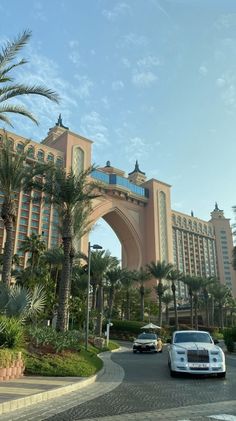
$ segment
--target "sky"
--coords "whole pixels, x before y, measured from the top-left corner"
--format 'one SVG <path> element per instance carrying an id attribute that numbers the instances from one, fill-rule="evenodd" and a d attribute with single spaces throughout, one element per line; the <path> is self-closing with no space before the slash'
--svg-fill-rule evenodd
<path id="1" fill-rule="evenodd" d="M 24 99 L 24 103 L 38 118 L 40 125 L 36 127 L 30 120 L 14 116 L 14 132 L 39 142 L 46 137 L 49 128 L 55 124 L 61 112 L 64 124 L 72 131 L 93 140 L 93 163 L 103 167 L 108 159 L 113 166 L 131 173 L 137 158 L 141 170 L 145 172 L 148 179 L 155 178 L 172 185 L 172 209 L 189 214 L 193 211 L 196 217 L 209 220 L 216 201 L 227 217 L 234 220 L 232 206 L 236 205 L 235 191 L 236 125 L 236 0 L 27 0 L 0 0 L 1 25 L 0 30 L 0 46 L 26 29 L 32 30 L 32 38 L 22 54 L 29 62 L 14 74 L 16 81 L 21 82 L 44 84 L 58 93 L 62 99 L 58 105 L 37 97 Z M 114 255 L 120 255 L 120 246 L 115 235 L 105 223 L 100 220 L 91 235 L 91 241 L 101 244 Z"/>

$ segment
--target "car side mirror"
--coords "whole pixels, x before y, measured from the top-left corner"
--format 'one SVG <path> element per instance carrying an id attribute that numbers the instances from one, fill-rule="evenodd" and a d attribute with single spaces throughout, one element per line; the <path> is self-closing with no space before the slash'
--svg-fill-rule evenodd
<path id="1" fill-rule="evenodd" d="M 169 338 L 166 340 L 167 341 L 165 342 L 170 344 L 171 343 L 171 339 Z"/>
<path id="2" fill-rule="evenodd" d="M 219 344 L 219 340 L 217 339 L 212 340 L 214 341 L 214 344 Z"/>

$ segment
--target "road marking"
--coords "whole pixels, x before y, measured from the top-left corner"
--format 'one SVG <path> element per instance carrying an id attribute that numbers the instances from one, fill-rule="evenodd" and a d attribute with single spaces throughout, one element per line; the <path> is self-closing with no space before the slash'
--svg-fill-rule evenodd
<path id="1" fill-rule="evenodd" d="M 224 414 L 221 414 L 217 415 L 212 415 L 207 417 L 210 418 L 211 418 L 224 421 L 236 421 L 236 416 L 232 415 Z"/>

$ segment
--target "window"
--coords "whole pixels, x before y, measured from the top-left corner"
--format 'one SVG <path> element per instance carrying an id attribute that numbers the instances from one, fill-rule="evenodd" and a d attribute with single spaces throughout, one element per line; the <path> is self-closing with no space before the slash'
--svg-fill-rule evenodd
<path id="1" fill-rule="evenodd" d="M 44 161 L 44 151 L 40 150 L 39 150 L 37 154 L 37 157 L 39 161 Z"/>
<path id="2" fill-rule="evenodd" d="M 27 150 L 27 156 L 30 158 L 34 158 L 35 154 L 35 151 L 33 146 L 29 146 Z"/>
<path id="3" fill-rule="evenodd" d="M 79 147 L 75 147 L 73 151 L 73 161 L 72 165 L 75 175 L 77 175 L 84 170 L 84 151 Z"/>
<path id="4" fill-rule="evenodd" d="M 49 162 L 54 162 L 54 155 L 50 153 L 49 155 L 48 153 L 47 160 Z"/>
<path id="5" fill-rule="evenodd" d="M 59 157 L 57 157 L 56 161 L 56 165 L 60 167 L 64 166 L 63 165 L 63 158 Z"/>

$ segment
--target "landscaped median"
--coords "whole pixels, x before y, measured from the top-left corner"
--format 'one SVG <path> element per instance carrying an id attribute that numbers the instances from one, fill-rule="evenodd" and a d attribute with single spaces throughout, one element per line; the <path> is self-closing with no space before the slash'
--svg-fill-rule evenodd
<path id="1" fill-rule="evenodd" d="M 24 345 L 19 349 L 10 349 L 6 348 L 0 349 L 0 380 L 8 380 L 14 378 L 4 372 L 1 376 L 1 368 L 4 369 L 12 367 L 12 374 L 18 372 L 19 376 L 23 374 L 22 370 L 25 366 L 25 375 L 31 375 L 69 377 L 88 377 L 97 373 L 102 367 L 103 363 L 97 354 L 101 352 L 115 349 L 120 347 L 115 343 L 110 341 L 108 347 L 99 348 L 93 345 L 93 338 L 90 339 L 89 344 L 88 351 L 85 350 L 83 336 L 77 331 L 69 331 L 64 333 L 58 332 L 49 327 L 31 327 L 26 329 Z M 18 365 L 21 370 L 14 370 Z"/>

